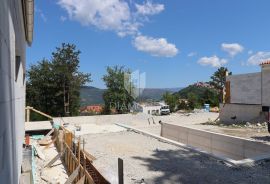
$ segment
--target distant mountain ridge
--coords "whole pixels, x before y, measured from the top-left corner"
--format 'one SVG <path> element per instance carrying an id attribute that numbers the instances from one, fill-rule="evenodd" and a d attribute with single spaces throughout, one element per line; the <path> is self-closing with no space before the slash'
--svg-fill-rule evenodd
<path id="1" fill-rule="evenodd" d="M 80 105 L 83 106 L 91 105 L 96 104 L 104 104 L 103 98 L 103 94 L 106 90 L 107 89 L 102 89 L 91 86 L 82 86 L 80 92 L 81 100 Z M 139 100 L 152 100 L 156 101 L 161 99 L 163 94 L 166 92 L 174 93 L 184 88 L 178 87 L 180 88 L 145 88 L 140 96 Z"/>
<path id="2" fill-rule="evenodd" d="M 80 105 L 83 106 L 91 105 L 96 104 L 104 104 L 103 97 L 103 93 L 107 90 L 105 89 L 100 89 L 95 87 L 89 86 L 82 86 L 80 90 L 80 96 L 81 98 Z"/>

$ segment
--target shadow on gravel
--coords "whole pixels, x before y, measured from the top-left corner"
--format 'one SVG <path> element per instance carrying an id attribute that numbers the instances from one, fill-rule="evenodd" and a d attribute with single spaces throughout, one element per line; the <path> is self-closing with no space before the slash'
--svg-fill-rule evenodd
<path id="1" fill-rule="evenodd" d="M 161 172 L 163 176 L 152 178 L 144 178 L 146 184 L 182 184 L 195 184 L 228 183 L 232 184 L 261 183 L 269 183 L 270 179 L 269 168 L 270 170 L 270 162 L 264 162 L 256 165 L 252 167 L 247 167 L 235 168 L 227 166 L 220 161 L 214 159 L 201 154 L 192 152 L 188 150 L 157 150 L 153 151 L 151 156 L 145 158 L 136 156 L 132 158 L 142 161 L 142 165 L 148 167 L 149 171 Z"/>

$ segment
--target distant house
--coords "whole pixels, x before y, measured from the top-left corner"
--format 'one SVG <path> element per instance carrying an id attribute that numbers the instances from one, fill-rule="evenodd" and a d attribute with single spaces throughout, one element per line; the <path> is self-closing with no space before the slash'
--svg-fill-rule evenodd
<path id="1" fill-rule="evenodd" d="M 270 105 L 270 61 L 266 61 L 261 64 L 261 72 L 236 75 L 226 76 L 225 99 L 225 104 L 221 104 L 220 119 L 223 122 L 231 122 L 229 123 L 238 122 L 244 122 L 248 121 L 250 122 L 267 121 L 268 114 Z"/>
<path id="2" fill-rule="evenodd" d="M 97 113 L 95 114 L 101 113 L 103 109 L 103 105 L 97 104 L 93 105 L 86 106 L 81 108 L 80 111 L 82 113 Z"/>
<path id="3" fill-rule="evenodd" d="M 144 103 L 138 104 L 140 103 L 134 103 L 134 104 L 131 111 L 136 112 L 140 112 L 151 115 L 160 115 L 164 113 L 166 110 L 166 113 L 168 108 L 169 110 L 169 106 L 167 105 L 163 102 L 152 102 L 150 103 Z M 166 107 L 166 109 L 161 109 L 164 107 Z M 169 112 L 165 114 L 171 113 Z"/>
<path id="4" fill-rule="evenodd" d="M 199 87 L 213 88 L 213 86 L 206 82 L 198 82 L 192 85 Z"/>

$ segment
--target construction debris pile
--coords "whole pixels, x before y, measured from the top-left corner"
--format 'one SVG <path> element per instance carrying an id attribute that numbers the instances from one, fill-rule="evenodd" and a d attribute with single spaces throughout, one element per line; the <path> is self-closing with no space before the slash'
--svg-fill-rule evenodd
<path id="1" fill-rule="evenodd" d="M 73 133 L 65 129 L 66 128 L 59 127 L 59 129 L 53 128 L 46 136 L 40 135 L 26 136 L 26 141 L 27 147 L 32 149 L 28 150 L 28 154 L 30 157 L 24 156 L 24 162 L 23 166 L 24 170 L 27 174 L 25 175 L 32 175 L 29 177 L 25 177 L 24 184 L 28 181 L 35 184 L 45 184 L 49 183 L 53 184 L 60 183 L 66 183 L 89 184 L 100 183 L 104 184 L 109 183 L 98 171 L 92 164 L 94 157 L 84 150 L 84 142 L 80 140 L 80 137 L 75 137 Z"/>

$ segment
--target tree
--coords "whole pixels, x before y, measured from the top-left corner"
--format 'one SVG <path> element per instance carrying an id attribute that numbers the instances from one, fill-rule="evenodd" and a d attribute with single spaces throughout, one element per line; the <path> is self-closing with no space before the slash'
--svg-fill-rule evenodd
<path id="1" fill-rule="evenodd" d="M 53 75 L 51 70 L 52 66 L 51 62 L 48 60 L 44 59 L 40 61 L 35 65 L 31 65 L 29 70 L 27 72 L 27 76 L 28 80 L 26 82 L 26 104 L 42 111 L 49 114 L 52 114 L 54 109 L 53 108 L 55 99 L 54 101 L 55 96 L 54 92 L 56 91 L 56 86 L 53 79 Z M 32 120 L 45 120 L 44 117 L 38 115 L 33 113 L 31 117 Z"/>
<path id="2" fill-rule="evenodd" d="M 200 105 L 198 101 L 199 101 L 199 100 L 198 96 L 192 92 L 190 94 L 189 92 L 187 96 L 188 98 L 188 103 L 189 109 L 200 108 L 201 107 L 201 103 Z"/>
<path id="3" fill-rule="evenodd" d="M 85 84 L 90 81 L 90 74 L 85 74 L 79 71 L 79 56 L 81 52 L 77 50 L 75 44 L 67 44 L 63 43 L 61 47 L 57 47 L 55 52 L 52 53 L 53 57 L 52 62 L 53 66 L 52 70 L 54 73 L 55 83 L 57 84 L 59 93 L 57 95 L 63 98 L 57 98 L 59 104 L 63 105 L 59 113 L 59 114 L 63 115 L 68 113 L 71 115 L 79 115 L 80 99 L 80 88 Z"/>
<path id="4" fill-rule="evenodd" d="M 210 104 L 210 106 L 214 106 L 215 107 L 219 105 L 218 94 L 216 90 L 207 88 L 204 92 L 202 96 L 202 100 L 201 104 Z"/>
<path id="5" fill-rule="evenodd" d="M 113 67 L 107 67 L 107 74 L 102 77 L 104 78 L 102 78 L 105 83 L 107 87 L 107 89 L 105 93 L 104 91 L 103 98 L 105 103 L 104 112 L 106 114 L 110 113 L 112 109 L 115 109 L 117 113 L 124 113 L 129 111 L 129 107 L 133 104 L 134 99 L 131 94 L 126 90 L 125 85 L 125 74 L 131 74 L 130 70 L 129 70 L 122 66 L 115 66 Z"/>
<path id="6" fill-rule="evenodd" d="M 220 102 L 222 102 L 223 94 L 223 89 L 225 85 L 226 81 L 226 74 L 227 72 L 229 76 L 230 75 L 233 73 L 231 71 L 230 73 L 226 67 L 220 67 L 211 77 L 211 79 L 210 84 L 218 91 L 219 95 Z"/>
<path id="7" fill-rule="evenodd" d="M 174 93 L 180 97 L 178 98 L 185 99 L 181 101 L 183 101 L 187 100 L 189 105 L 188 109 L 199 108 L 204 107 L 202 106 L 206 103 L 211 105 L 209 106 L 218 106 L 218 95 L 219 95 L 216 89 L 211 88 L 206 86 L 201 86 L 191 85 L 187 87 L 180 90 L 180 91 L 176 93 Z M 185 109 L 187 106 L 183 103 L 182 102 L 179 106 L 180 109 Z"/>
<path id="8" fill-rule="evenodd" d="M 70 115 L 74 116 L 79 114 L 80 87 L 87 83 L 91 81 L 90 79 L 91 75 L 87 73 L 85 74 L 79 71 L 79 57 L 80 51 L 76 49 L 76 46 L 72 44 L 67 44 L 63 43 L 61 47 L 57 47 L 55 52 L 52 53 L 52 60 L 50 61 L 45 59 L 35 65 L 32 65 L 27 73 L 27 104 L 47 113 L 53 116 L 65 116 Z"/>
<path id="9" fill-rule="evenodd" d="M 171 113 L 172 112 L 174 112 L 177 108 L 179 104 L 179 100 L 178 100 L 179 98 L 175 95 L 168 92 L 167 92 L 163 94 L 163 99 L 167 105 L 169 105 Z"/>

